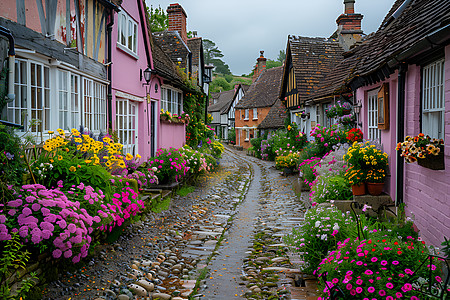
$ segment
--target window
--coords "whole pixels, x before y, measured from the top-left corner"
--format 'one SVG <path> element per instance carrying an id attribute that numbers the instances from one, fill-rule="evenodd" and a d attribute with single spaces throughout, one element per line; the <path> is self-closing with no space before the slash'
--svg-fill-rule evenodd
<path id="1" fill-rule="evenodd" d="M 137 54 L 137 23 L 127 14 L 123 11 L 120 11 L 118 15 L 118 44 L 124 47 L 129 50 L 135 54 Z"/>
<path id="2" fill-rule="evenodd" d="M 7 105 L 7 120 L 14 123 L 24 125 L 25 130 L 29 128 L 31 132 L 36 134 L 45 130 L 50 130 L 50 87 L 49 68 L 39 63 L 17 59 L 15 65 L 15 92 L 16 96 L 15 100 Z"/>
<path id="3" fill-rule="evenodd" d="M 72 74 L 71 77 L 71 114 L 70 127 L 73 128 L 77 128 L 81 125 L 80 114 L 80 77 L 77 75 Z"/>
<path id="4" fill-rule="evenodd" d="M 245 116 L 244 120 L 248 120 L 249 118 L 249 109 L 245 109 Z"/>
<path id="5" fill-rule="evenodd" d="M 369 93 L 368 94 L 368 138 L 369 140 L 380 141 L 380 131 L 378 128 L 378 89 L 367 92 Z"/>
<path id="6" fill-rule="evenodd" d="M 424 67 L 422 75 L 422 133 L 433 138 L 444 139 L 444 113 L 445 109 L 444 102 L 444 59 L 440 59 Z"/>
<path id="7" fill-rule="evenodd" d="M 83 106 L 84 110 L 83 114 L 84 120 L 83 124 L 91 131 L 98 132 L 105 131 L 106 127 L 106 86 L 97 82 L 84 78 L 84 101 Z"/>
<path id="8" fill-rule="evenodd" d="M 124 145 L 123 149 L 124 153 L 129 153 L 135 155 L 137 151 L 137 135 L 136 131 L 137 117 L 137 104 L 127 99 L 123 99 L 117 98 L 116 103 L 116 128 L 118 132 L 119 141 Z"/>
<path id="9" fill-rule="evenodd" d="M 162 88 L 161 91 L 161 109 L 171 112 L 173 114 L 181 115 L 181 114 L 183 110 L 183 101 L 181 92 L 172 89 L 166 88 Z"/>
<path id="10" fill-rule="evenodd" d="M 249 131 L 250 133 L 249 129 L 244 129 L 245 133 L 245 141 L 249 141 Z"/>
<path id="11" fill-rule="evenodd" d="M 321 124 L 321 112 L 320 107 L 318 104 L 316 107 L 316 124 Z"/>
<path id="12" fill-rule="evenodd" d="M 258 119 L 258 115 L 257 108 L 254 108 L 253 111 L 253 118 L 254 120 Z"/>
<path id="13" fill-rule="evenodd" d="M 77 128 L 81 125 L 80 114 L 80 105 L 79 101 L 80 93 L 80 86 L 79 88 L 80 77 L 67 71 L 58 70 L 57 74 L 58 84 L 59 117 L 58 126 L 59 127 L 65 130 L 69 130 L 72 128 Z"/>

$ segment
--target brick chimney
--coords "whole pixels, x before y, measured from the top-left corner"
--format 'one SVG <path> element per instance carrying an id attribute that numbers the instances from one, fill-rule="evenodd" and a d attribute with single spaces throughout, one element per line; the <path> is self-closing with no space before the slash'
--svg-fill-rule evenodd
<path id="1" fill-rule="evenodd" d="M 171 3 L 167 9 L 169 27 L 168 28 L 169 31 L 178 31 L 183 41 L 187 44 L 187 28 L 186 30 L 187 21 L 186 23 L 187 15 L 185 11 L 180 4 L 176 3 L 172 4 Z"/>
<path id="2" fill-rule="evenodd" d="M 254 69 L 254 72 L 252 80 L 254 82 L 259 76 L 264 69 L 266 69 L 266 59 L 264 56 L 264 51 L 261 50 L 260 53 L 260 57 L 257 59 L 257 63 Z"/>
<path id="3" fill-rule="evenodd" d="M 336 22 L 338 26 L 337 33 L 339 42 L 345 51 L 349 50 L 355 43 L 361 40 L 362 35 L 363 31 L 361 29 L 361 20 L 363 19 L 363 15 L 356 13 L 354 9 L 355 0 L 344 0 L 344 14 L 342 14 L 337 18 Z"/>

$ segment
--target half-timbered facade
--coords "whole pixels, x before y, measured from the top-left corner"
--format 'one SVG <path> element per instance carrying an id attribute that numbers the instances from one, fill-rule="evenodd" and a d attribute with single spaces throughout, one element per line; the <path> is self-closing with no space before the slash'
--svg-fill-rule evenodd
<path id="1" fill-rule="evenodd" d="M 46 137 L 46 131 L 61 128 L 65 130 L 75 127 L 83 126 L 91 132 L 98 134 L 107 130 L 108 112 L 108 86 L 111 75 L 107 67 L 110 61 L 109 52 L 111 44 L 110 34 L 112 26 L 112 17 L 117 6 L 108 0 L 57 0 L 53 1 L 5 0 L 0 2 L 0 25 L 10 30 L 16 43 L 15 78 L 15 100 L 7 104 L 2 111 L 2 119 L 21 125 L 33 132 L 38 141 Z"/>

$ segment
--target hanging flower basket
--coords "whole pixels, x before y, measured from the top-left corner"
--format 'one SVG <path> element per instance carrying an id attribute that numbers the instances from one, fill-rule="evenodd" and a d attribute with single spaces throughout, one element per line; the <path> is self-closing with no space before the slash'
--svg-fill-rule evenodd
<path id="1" fill-rule="evenodd" d="M 430 169 L 435 170 L 443 170 L 445 169 L 444 158 L 444 151 L 440 151 L 438 155 L 428 155 L 424 158 L 418 158 L 417 161 L 420 166 Z"/>

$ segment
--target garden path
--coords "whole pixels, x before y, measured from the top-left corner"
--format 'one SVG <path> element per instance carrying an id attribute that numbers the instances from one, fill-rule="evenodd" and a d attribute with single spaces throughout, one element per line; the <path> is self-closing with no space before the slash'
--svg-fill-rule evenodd
<path id="1" fill-rule="evenodd" d="M 307 297 L 315 287 L 309 289 L 292 287 L 299 275 L 295 269 L 295 261 L 289 262 L 289 255 L 284 250 L 281 237 L 302 220 L 302 208 L 292 189 L 292 183 L 296 176 L 284 177 L 273 167 L 273 162 L 265 162 L 246 156 L 243 152 L 227 149 L 224 154 L 218 171 L 207 176 L 198 185 L 195 191 L 183 197 L 173 196 L 169 209 L 160 213 L 151 213 L 144 219 L 128 227 L 117 241 L 109 245 L 98 245 L 96 253 L 84 266 L 77 265 L 75 269 L 68 269 L 46 288 L 43 299 L 133 299 L 145 299 L 151 295 L 154 299 L 187 299 L 190 293 L 190 299 L 233 299 L 252 296 L 256 299 L 315 299 Z"/>

